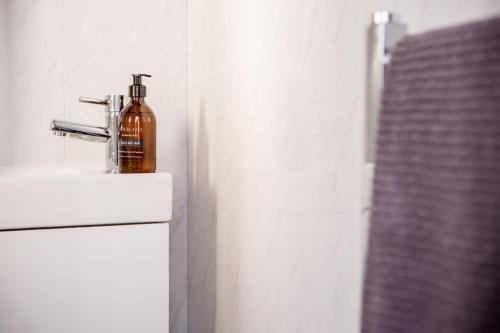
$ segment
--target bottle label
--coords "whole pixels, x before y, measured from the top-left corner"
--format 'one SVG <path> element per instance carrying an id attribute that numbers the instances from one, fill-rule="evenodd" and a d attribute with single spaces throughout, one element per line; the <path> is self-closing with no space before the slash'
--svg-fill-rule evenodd
<path id="1" fill-rule="evenodd" d="M 121 146 L 132 147 L 142 147 L 144 146 L 144 142 L 145 141 L 141 140 L 123 139 L 119 141 L 119 143 Z"/>
<path id="2" fill-rule="evenodd" d="M 124 159 L 142 159 L 144 154 L 144 152 L 142 151 L 136 151 L 124 150 L 120 150 L 119 153 L 119 158 Z"/>
<path id="3" fill-rule="evenodd" d="M 119 140 L 119 158 L 128 159 L 142 159 L 144 154 L 143 147 L 144 149 L 144 141 L 142 140 L 127 138 L 129 139 L 123 139 Z"/>

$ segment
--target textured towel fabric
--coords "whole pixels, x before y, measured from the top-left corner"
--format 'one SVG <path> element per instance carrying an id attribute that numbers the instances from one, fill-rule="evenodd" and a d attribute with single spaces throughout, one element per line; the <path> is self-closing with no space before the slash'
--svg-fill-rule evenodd
<path id="1" fill-rule="evenodd" d="M 362 332 L 451 332 L 500 332 L 500 18 L 407 37 L 397 47 L 388 70 L 380 120 L 369 244 L 365 278 L 362 327 Z"/>

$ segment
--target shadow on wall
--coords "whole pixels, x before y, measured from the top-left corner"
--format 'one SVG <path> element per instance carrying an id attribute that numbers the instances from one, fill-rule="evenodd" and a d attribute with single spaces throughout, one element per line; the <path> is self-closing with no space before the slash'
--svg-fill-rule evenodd
<path id="1" fill-rule="evenodd" d="M 191 175 L 192 182 L 190 185 L 188 238 L 189 260 L 189 333 L 210 333 L 215 332 L 215 326 L 217 298 L 217 204 L 215 190 L 210 183 L 210 148 L 207 128 L 204 101 L 200 105 L 198 123 L 198 134 L 195 154 L 190 157 L 194 160 L 190 163 L 192 168 Z"/>

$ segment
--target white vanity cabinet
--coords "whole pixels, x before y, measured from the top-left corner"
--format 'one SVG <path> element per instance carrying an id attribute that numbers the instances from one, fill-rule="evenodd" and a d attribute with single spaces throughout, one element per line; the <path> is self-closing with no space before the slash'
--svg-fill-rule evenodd
<path id="1" fill-rule="evenodd" d="M 169 333 L 169 224 L 153 220 L 170 220 L 171 207 L 147 218 L 156 223 L 133 223 L 114 219 L 113 211 L 120 208 L 118 202 L 116 206 L 108 206 L 109 211 L 103 219 L 98 216 L 93 220 L 88 220 L 83 227 L 69 223 L 63 227 L 59 221 L 55 226 L 48 225 L 46 216 L 40 219 L 45 221 L 43 228 L 33 227 L 33 221 L 29 222 L 30 228 L 22 228 L 22 218 L 17 219 L 14 230 L 8 222 L 2 227 L 2 216 L 13 216 L 12 212 L 4 213 L 12 207 L 2 206 L 0 213 L 0 333 Z M 172 186 L 170 177 L 156 177 L 162 186 L 157 187 L 161 193 L 149 193 L 153 195 L 162 195 L 166 205 L 171 205 Z M 131 181 L 130 185 L 139 193 L 148 193 L 136 179 L 124 175 L 124 182 Z M 16 182 L 16 179 L 3 177 L 0 169 L 0 200 L 4 201 L 2 190 L 11 185 L 4 182 Z M 31 212 L 20 212 L 16 217 L 36 213 L 37 208 L 26 198 L 25 209 Z M 138 204 L 136 214 L 141 216 L 141 210 L 147 208 L 147 203 Z M 106 183 L 107 179 L 117 175 L 101 175 L 96 178 Z M 34 177 L 32 183 L 42 180 L 46 175 Z M 93 209 L 92 205 L 81 204 L 83 210 Z M 22 181 L 29 185 L 29 178 L 21 177 Z M 68 222 L 72 220 L 72 213 L 67 213 Z M 78 214 L 78 210 L 73 202 L 73 212 Z M 63 202 L 53 203 L 55 209 Z M 75 220 L 81 219 L 81 215 L 75 216 Z M 40 212 L 48 211 L 45 206 Z M 94 211 L 104 211 L 102 207 Z M 89 202 L 96 198 L 94 194 Z M 84 195 L 79 200 L 86 200 Z"/>
<path id="2" fill-rule="evenodd" d="M 169 320 L 169 227 L 167 223 L 75 228 L 50 229 L 0 232 L 0 333 L 97 333 L 168 332 Z"/>

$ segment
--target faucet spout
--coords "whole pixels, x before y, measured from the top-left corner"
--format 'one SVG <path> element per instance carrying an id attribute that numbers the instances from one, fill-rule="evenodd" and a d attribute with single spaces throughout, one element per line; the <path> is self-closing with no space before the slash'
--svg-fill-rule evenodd
<path id="1" fill-rule="evenodd" d="M 105 153 L 106 171 L 116 173 L 119 171 L 118 160 L 118 138 L 119 116 L 120 111 L 123 107 L 123 95 L 106 95 L 104 99 L 100 99 L 87 97 L 80 97 L 79 102 L 84 103 L 97 104 L 105 106 L 105 127 L 84 124 L 60 120 L 52 120 L 50 128 L 54 135 L 79 139 L 92 142 L 99 142 L 106 143 Z"/>
<path id="2" fill-rule="evenodd" d="M 107 142 L 110 140 L 111 136 L 107 128 L 103 127 L 87 125 L 73 122 L 69 122 L 60 120 L 52 120 L 50 128 L 53 133 L 58 136 L 66 136 L 81 139 L 86 141 L 97 142 Z"/>

